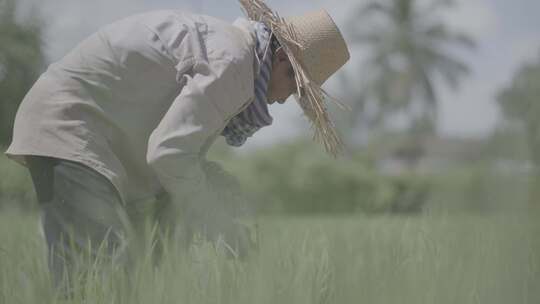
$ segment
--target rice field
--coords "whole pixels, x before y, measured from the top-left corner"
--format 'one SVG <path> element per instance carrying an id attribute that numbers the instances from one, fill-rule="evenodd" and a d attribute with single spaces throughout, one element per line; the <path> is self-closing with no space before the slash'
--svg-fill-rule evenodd
<path id="1" fill-rule="evenodd" d="M 3 211 L 0 215 L 0 303 L 243 303 L 381 303 L 448 304 L 483 303 L 495 304 L 522 303 L 540 303 L 540 224 L 537 217 L 530 215 L 457 216 L 383 217 L 349 217 L 259 218 L 259 249 L 243 262 L 229 258 L 208 243 L 201 243 L 184 251 L 175 243 L 166 244 L 162 261 L 157 267 L 144 253 L 139 262 L 126 272 L 113 263 L 89 264 L 86 279 L 78 283 L 71 299 L 62 298 L 51 288 L 44 252 L 44 244 L 38 233 L 37 216 Z"/>

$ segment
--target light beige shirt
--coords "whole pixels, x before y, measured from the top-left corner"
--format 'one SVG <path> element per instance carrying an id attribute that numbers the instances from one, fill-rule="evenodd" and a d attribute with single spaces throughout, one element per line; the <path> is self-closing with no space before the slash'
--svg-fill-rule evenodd
<path id="1" fill-rule="evenodd" d="M 24 164 L 24 155 L 41 155 L 76 161 L 95 169 L 111 181 L 125 202 L 149 198 L 164 190 L 177 199 L 188 199 L 205 194 L 206 181 L 201 164 L 209 147 L 224 128 L 227 122 L 254 100 L 254 72 L 257 63 L 254 59 L 255 34 L 250 22 L 240 18 L 232 24 L 207 16 L 190 14 L 179 11 L 157 11 L 131 17 L 106 26 L 84 41 L 57 63 L 52 64 L 28 93 L 18 111 L 15 122 L 13 141 L 5 154 Z"/>

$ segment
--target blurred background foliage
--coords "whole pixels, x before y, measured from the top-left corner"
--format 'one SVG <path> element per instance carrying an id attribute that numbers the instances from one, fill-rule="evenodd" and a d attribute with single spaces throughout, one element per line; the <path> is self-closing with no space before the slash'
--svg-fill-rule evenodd
<path id="1" fill-rule="evenodd" d="M 7 145 L 11 139 L 12 127 L 16 111 L 25 94 L 43 70 L 45 64 L 44 45 L 42 38 L 43 28 L 43 22 L 36 11 L 31 11 L 31 13 L 24 15 L 19 12 L 17 0 L 0 0 L 0 145 Z"/>
<path id="2" fill-rule="evenodd" d="M 536 61 L 525 63 L 507 87 L 495 93 L 503 115 L 497 129 L 484 138 L 455 138 L 441 135 L 437 132 L 438 88 L 442 84 L 456 90 L 469 72 L 468 66 L 449 50 L 473 51 L 475 41 L 465 33 L 454 33 L 434 12 L 449 9 L 455 1 L 435 0 L 421 6 L 417 0 L 373 1 L 351 10 L 351 17 L 346 27 L 352 38 L 352 52 L 362 50 L 366 54 L 358 66 L 341 73 L 340 83 L 352 112 L 336 114 L 338 125 L 347 144 L 347 151 L 343 157 L 334 159 L 324 154 L 321 149 L 308 138 L 299 137 L 288 142 L 240 153 L 230 149 L 220 140 L 211 151 L 209 158 L 219 161 L 240 180 L 257 214 L 335 214 L 366 213 L 419 214 L 423 212 L 474 212 L 481 213 L 524 209 L 538 206 L 540 183 L 540 127 L 538 98 L 540 91 L 540 54 Z M 24 95 L 46 66 L 43 37 L 45 25 L 37 11 L 24 15 L 19 12 L 16 0 L 0 0 L 0 147 L 9 145 L 15 111 Z M 22 167 L 0 155 L 0 207 L 15 206 L 25 209 L 35 208 L 29 175 Z M 399 119 L 406 122 L 398 127 L 393 122 Z"/>

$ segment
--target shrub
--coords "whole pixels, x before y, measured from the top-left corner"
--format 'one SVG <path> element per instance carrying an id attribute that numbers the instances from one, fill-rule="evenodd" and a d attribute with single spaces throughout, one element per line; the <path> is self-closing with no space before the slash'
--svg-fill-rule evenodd
<path id="1" fill-rule="evenodd" d="M 11 207 L 15 207 L 23 209 L 29 209 L 34 207 L 35 195 L 32 187 L 30 175 L 26 169 L 22 166 L 2 155 L 0 157 L 0 170 L 1 174 L 0 183 L 0 208 Z"/>
<path id="2" fill-rule="evenodd" d="M 241 157 L 231 158 L 225 161 L 225 166 L 238 176 L 255 205 L 258 212 L 267 213 L 289 213 L 293 214 L 316 213 L 341 213 L 364 212 L 372 213 L 389 212 L 418 212 L 426 200 L 429 184 L 418 177 L 389 178 L 378 174 L 371 165 L 368 157 L 358 154 L 345 158 L 335 159 L 326 155 L 312 144 L 300 141 L 263 150 Z"/>

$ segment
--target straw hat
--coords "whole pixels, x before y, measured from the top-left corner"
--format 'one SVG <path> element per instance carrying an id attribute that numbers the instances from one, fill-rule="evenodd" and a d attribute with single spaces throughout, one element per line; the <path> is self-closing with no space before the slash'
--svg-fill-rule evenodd
<path id="1" fill-rule="evenodd" d="M 315 129 L 315 139 L 323 144 L 327 152 L 337 156 L 343 145 L 334 125 L 330 119 L 324 102 L 327 98 L 341 105 L 336 99 L 330 97 L 321 87 L 323 83 L 349 60 L 350 56 L 346 43 L 337 26 L 325 10 L 314 11 L 300 16 L 282 18 L 265 4 L 263 0 L 239 0 L 243 8 L 250 19 L 265 23 L 272 31 L 276 38 L 284 49 L 294 70 L 297 87 L 296 99 Z"/>

